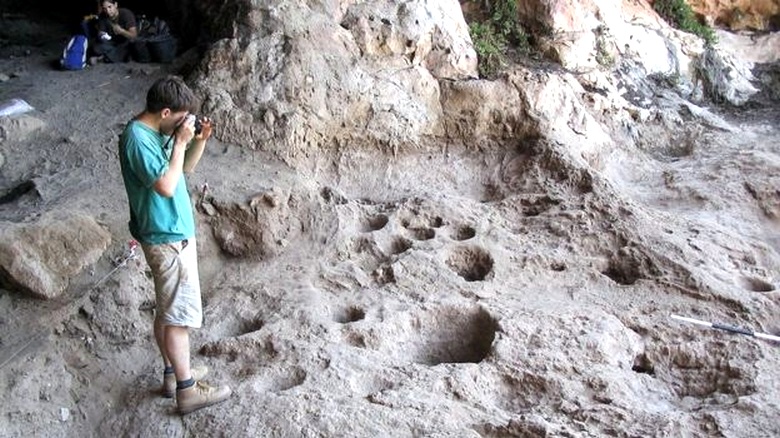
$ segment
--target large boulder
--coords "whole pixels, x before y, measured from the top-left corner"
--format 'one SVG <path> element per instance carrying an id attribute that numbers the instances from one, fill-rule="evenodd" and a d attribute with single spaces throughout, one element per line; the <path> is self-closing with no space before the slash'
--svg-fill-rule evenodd
<path id="1" fill-rule="evenodd" d="M 726 51 L 716 48 L 710 48 L 700 57 L 701 69 L 701 76 L 704 81 L 706 92 L 715 99 L 731 103 L 737 105 L 741 105 L 745 103 L 755 94 L 759 91 L 752 83 L 755 79 L 750 69 L 751 65 L 746 64 L 729 55 Z"/>
<path id="2" fill-rule="evenodd" d="M 306 188 L 294 190 L 285 190 L 274 188 L 260 191 L 244 202 L 239 202 L 207 196 L 198 204 L 199 211 L 205 214 L 212 227 L 216 243 L 224 253 L 234 257 L 257 259 L 269 259 L 282 253 L 293 243 L 309 235 L 318 219 L 324 213 L 316 209 L 319 203 L 315 194 Z"/>
<path id="3" fill-rule="evenodd" d="M 90 216 L 76 212 L 64 212 L 46 215 L 31 223 L 0 223 L 0 280 L 4 287 L 32 295 L 37 298 L 52 299 L 60 295 L 70 283 L 71 279 L 86 267 L 96 262 L 104 252 L 111 240 L 111 235 Z"/>
<path id="4" fill-rule="evenodd" d="M 0 117 L 0 143 L 5 142 L 11 143 L 20 142 L 39 130 L 46 127 L 46 122 L 33 115 L 27 114 L 21 114 L 19 115 Z"/>
<path id="5" fill-rule="evenodd" d="M 572 156 L 594 163 L 603 149 L 612 144 L 609 135 L 594 118 L 581 98 L 586 92 L 573 75 L 563 72 L 545 72 L 517 66 L 497 80 L 462 81 L 444 84 L 442 88 L 442 100 L 447 122 L 447 134 L 454 138 L 488 138 L 501 141 L 514 141 L 518 139 L 544 137 L 568 146 Z"/>

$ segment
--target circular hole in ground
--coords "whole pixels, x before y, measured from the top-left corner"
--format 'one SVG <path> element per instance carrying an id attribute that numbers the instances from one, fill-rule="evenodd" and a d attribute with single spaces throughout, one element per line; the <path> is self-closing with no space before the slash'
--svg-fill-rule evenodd
<path id="1" fill-rule="evenodd" d="M 433 239 L 435 236 L 435 230 L 430 228 L 410 228 L 409 230 L 411 234 L 414 239 L 423 241 Z"/>
<path id="2" fill-rule="evenodd" d="M 408 250 L 412 247 L 412 241 L 403 237 L 396 237 L 393 241 L 391 245 L 391 254 L 396 255 L 404 252 Z"/>
<path id="3" fill-rule="evenodd" d="M 330 187 L 323 187 L 320 191 L 320 197 L 328 203 L 333 203 L 341 205 L 346 204 L 347 200 L 341 195 L 336 192 Z"/>
<path id="4" fill-rule="evenodd" d="M 399 318 L 393 321 L 397 326 L 386 333 L 394 333 L 384 341 L 382 350 L 394 358 L 432 366 L 445 363 L 479 363 L 489 356 L 498 328 L 498 323 L 486 310 L 480 307 L 463 308 L 457 307 L 445 307 L 432 310 L 420 315 L 407 315 L 408 319 Z"/>
<path id="5" fill-rule="evenodd" d="M 365 318 L 365 311 L 359 307 L 353 306 L 348 306 L 350 307 L 343 308 L 336 312 L 334 316 L 334 320 L 339 323 L 344 324 L 350 323 L 354 322 L 359 321 Z"/>
<path id="6" fill-rule="evenodd" d="M 564 262 L 554 262 L 552 263 L 551 263 L 550 267 L 553 271 L 560 272 L 564 271 L 568 268 Z"/>
<path id="7" fill-rule="evenodd" d="M 295 369 L 289 370 L 285 373 L 281 372 L 277 375 L 273 377 L 271 381 L 267 382 L 268 389 L 273 392 L 280 392 L 288 390 L 301 385 L 305 382 L 307 375 L 305 370 L 298 368 L 293 368 Z"/>
<path id="8" fill-rule="evenodd" d="M 632 285 L 642 277 L 638 265 L 631 260 L 611 258 L 608 268 L 601 273 L 619 284 L 624 285 Z"/>
<path id="9" fill-rule="evenodd" d="M 472 226 L 465 225 L 458 228 L 453 235 L 453 239 L 459 241 L 464 241 L 472 238 L 476 236 L 476 231 Z"/>
<path id="10" fill-rule="evenodd" d="M 433 228 L 439 228 L 443 226 L 444 224 L 444 219 L 438 216 L 433 218 L 430 221 L 430 226 Z"/>
<path id="11" fill-rule="evenodd" d="M 365 338 L 363 334 L 354 332 L 349 332 L 344 334 L 344 340 L 350 345 L 359 348 L 366 348 L 366 343 Z"/>
<path id="12" fill-rule="evenodd" d="M 775 286 L 770 283 L 761 279 L 753 277 L 743 277 L 742 280 L 743 288 L 750 291 L 759 292 L 770 292 L 775 290 Z"/>
<path id="13" fill-rule="evenodd" d="M 555 206 L 560 204 L 560 201 L 553 199 L 546 195 L 542 197 L 535 197 L 532 199 L 521 199 L 522 210 L 524 215 L 530 217 L 538 216 L 546 212 Z"/>
<path id="14" fill-rule="evenodd" d="M 254 318 L 256 319 L 246 320 L 241 322 L 239 326 L 239 335 L 242 335 L 254 332 L 260 330 L 264 325 L 264 321 L 258 318 Z"/>
<path id="15" fill-rule="evenodd" d="M 379 214 L 368 218 L 363 225 L 363 230 L 366 232 L 370 232 L 377 231 L 383 229 L 387 225 L 389 221 L 389 217 L 383 214 Z"/>
<path id="16" fill-rule="evenodd" d="M 392 266 L 388 265 L 384 265 L 379 267 L 372 272 L 372 276 L 379 285 L 383 285 L 396 282 L 396 280 Z"/>
<path id="17" fill-rule="evenodd" d="M 663 274 L 663 270 L 657 265 L 657 257 L 651 255 L 649 250 L 641 246 L 631 244 L 622 247 L 609 256 L 607 267 L 601 272 L 619 285 L 633 285 L 639 280 L 649 278 L 654 278 Z"/>
<path id="18" fill-rule="evenodd" d="M 642 353 L 635 358 L 633 363 L 632 370 L 636 372 L 645 374 L 654 375 L 654 366 L 644 353 Z"/>
<path id="19" fill-rule="evenodd" d="M 462 247 L 457 249 L 451 254 L 446 263 L 452 269 L 459 275 L 467 281 L 483 281 L 492 273 L 494 262 L 490 254 L 486 251 L 477 247 Z"/>

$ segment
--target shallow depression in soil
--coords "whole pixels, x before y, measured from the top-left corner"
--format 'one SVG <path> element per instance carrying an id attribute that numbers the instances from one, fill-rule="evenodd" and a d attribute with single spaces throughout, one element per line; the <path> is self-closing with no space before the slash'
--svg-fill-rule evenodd
<path id="1" fill-rule="evenodd" d="M 382 339 L 380 350 L 397 360 L 434 366 L 445 363 L 480 363 L 489 356 L 498 328 L 498 323 L 486 310 L 480 307 L 465 308 L 457 307 L 442 307 L 423 313 L 405 316 L 392 322 L 392 327 L 385 333 L 393 333 L 392 338 Z"/>

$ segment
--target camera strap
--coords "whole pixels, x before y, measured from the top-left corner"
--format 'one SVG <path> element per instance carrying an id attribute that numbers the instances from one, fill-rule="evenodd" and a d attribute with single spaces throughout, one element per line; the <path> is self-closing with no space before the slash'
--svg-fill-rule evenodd
<path id="1" fill-rule="evenodd" d="M 185 117 L 178 123 L 174 129 L 173 133 L 168 138 L 164 144 L 163 145 L 163 151 L 167 151 L 171 140 L 175 140 L 177 131 L 178 131 L 179 127 L 183 125 L 185 122 L 187 118 Z"/>

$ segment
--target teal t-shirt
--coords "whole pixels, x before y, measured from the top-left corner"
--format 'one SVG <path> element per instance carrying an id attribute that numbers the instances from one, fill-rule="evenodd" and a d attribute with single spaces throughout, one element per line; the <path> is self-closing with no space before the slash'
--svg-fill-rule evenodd
<path id="1" fill-rule="evenodd" d="M 169 137 L 162 134 L 134 119 L 126 127 L 119 140 L 119 153 L 121 169 L 130 207 L 130 216 L 129 227 L 131 235 L 140 242 L 146 244 L 163 244 L 193 238 L 195 234 L 194 217 L 185 179 L 183 174 L 176 186 L 174 194 L 171 198 L 164 197 L 155 191 L 154 184 L 168 169 L 172 146 L 172 141 L 163 149 Z"/>

